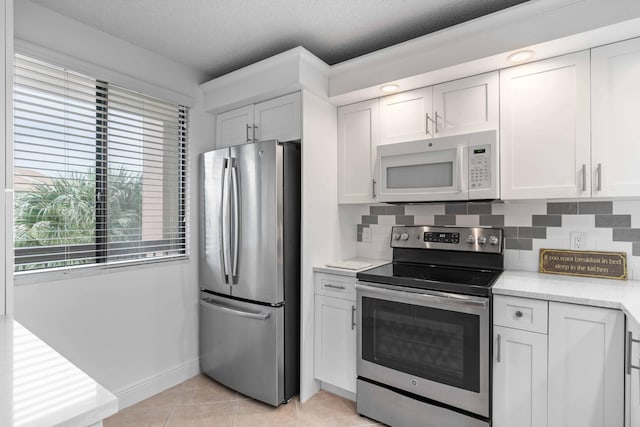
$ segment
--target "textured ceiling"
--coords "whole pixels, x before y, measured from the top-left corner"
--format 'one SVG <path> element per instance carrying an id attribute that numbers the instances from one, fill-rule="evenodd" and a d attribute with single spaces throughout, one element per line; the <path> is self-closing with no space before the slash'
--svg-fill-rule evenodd
<path id="1" fill-rule="evenodd" d="M 331 65 L 521 3 L 526 0 L 32 0 L 43 6 L 137 45 L 194 68 L 213 78 L 294 47 L 301 45 Z"/>

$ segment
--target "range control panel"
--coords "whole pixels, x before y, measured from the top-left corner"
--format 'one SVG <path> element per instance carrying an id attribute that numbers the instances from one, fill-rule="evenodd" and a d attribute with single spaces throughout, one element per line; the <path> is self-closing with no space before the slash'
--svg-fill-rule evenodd
<path id="1" fill-rule="evenodd" d="M 448 227 L 426 226 L 393 226 L 392 230 L 390 247 L 395 248 L 407 248 L 453 250 L 464 251 L 494 253 L 501 253 L 503 245 L 503 230 L 498 228 L 480 227 Z"/>

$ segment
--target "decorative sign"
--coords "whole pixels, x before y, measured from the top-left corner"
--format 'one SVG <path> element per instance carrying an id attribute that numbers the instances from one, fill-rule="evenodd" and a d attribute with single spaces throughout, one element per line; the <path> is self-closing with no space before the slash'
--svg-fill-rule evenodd
<path id="1" fill-rule="evenodd" d="M 586 251 L 547 249 L 540 249 L 539 272 L 545 273 L 588 277 L 627 280 L 627 264 L 626 253 L 622 252 L 608 252 Z"/>

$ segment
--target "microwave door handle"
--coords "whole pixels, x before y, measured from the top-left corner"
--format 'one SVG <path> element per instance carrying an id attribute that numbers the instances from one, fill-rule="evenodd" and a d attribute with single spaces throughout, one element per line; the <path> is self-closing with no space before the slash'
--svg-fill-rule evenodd
<path id="1" fill-rule="evenodd" d="M 457 157 L 458 179 L 458 191 L 462 193 L 465 189 L 463 183 L 465 173 L 464 172 L 464 146 L 457 146 Z"/>

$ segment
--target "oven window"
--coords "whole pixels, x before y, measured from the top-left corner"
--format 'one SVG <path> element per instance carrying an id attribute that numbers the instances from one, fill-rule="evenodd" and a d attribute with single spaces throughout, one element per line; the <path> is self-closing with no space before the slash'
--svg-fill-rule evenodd
<path id="1" fill-rule="evenodd" d="M 430 163 L 404 166 L 386 167 L 387 188 L 392 189 L 427 188 L 441 188 L 453 186 L 453 162 L 444 162 L 440 163 Z"/>
<path id="2" fill-rule="evenodd" d="M 362 358 L 370 362 L 412 375 L 475 392 L 480 392 L 480 371 L 479 350 L 480 318 L 476 315 L 373 298 L 362 297 Z"/>

